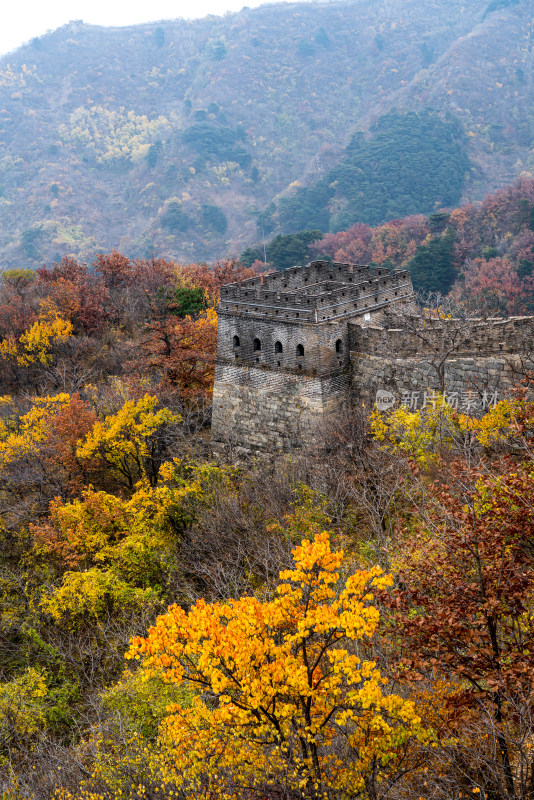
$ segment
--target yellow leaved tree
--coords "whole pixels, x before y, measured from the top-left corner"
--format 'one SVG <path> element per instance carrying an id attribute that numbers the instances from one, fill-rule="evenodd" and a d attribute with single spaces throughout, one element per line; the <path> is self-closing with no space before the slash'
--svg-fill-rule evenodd
<path id="1" fill-rule="evenodd" d="M 49 518 L 31 527 L 34 543 L 30 559 L 37 563 L 46 564 L 50 573 L 53 565 L 59 577 L 43 590 L 40 601 L 41 608 L 58 623 L 70 629 L 84 629 L 105 619 L 124 620 L 143 609 L 147 614 L 163 607 L 171 576 L 178 569 L 177 558 L 184 533 L 195 521 L 201 508 L 211 504 L 216 493 L 231 491 L 232 469 L 211 464 L 185 463 L 177 458 L 161 466 L 158 486 L 153 487 L 145 480 L 138 483 L 132 497 L 124 498 L 88 487 L 80 497 L 66 503 L 58 497 L 50 503 Z"/>
<path id="2" fill-rule="evenodd" d="M 209 604 L 200 599 L 188 613 L 176 604 L 158 619 L 147 638 L 134 638 L 127 658 L 141 659 L 144 674 L 162 673 L 169 683 L 194 690 L 193 700 L 171 704 L 161 728 L 157 770 L 165 784 L 180 796 L 234 800 L 279 788 L 281 797 L 346 800 L 359 797 L 397 769 L 411 740 L 427 738 L 413 703 L 385 690 L 385 683 L 374 661 L 365 660 L 362 653 L 377 627 L 380 612 L 372 604 L 372 590 L 390 586 L 393 580 L 376 567 L 342 578 L 343 551 L 331 551 L 328 533 L 322 532 L 293 549 L 294 569 L 282 572 L 275 598 L 265 602 L 251 596 L 224 603 Z"/>
<path id="3" fill-rule="evenodd" d="M 64 341 L 73 334 L 72 324 L 58 315 L 55 310 L 45 311 L 36 322 L 17 339 L 13 337 L 8 337 L 0 342 L 0 359 L 10 361 L 24 367 L 37 363 L 44 365 L 49 364 L 52 360 L 52 352 L 55 345 Z"/>
<path id="4" fill-rule="evenodd" d="M 480 415 L 459 413 L 448 404 L 444 396 L 434 393 L 432 403 L 423 409 L 411 411 L 404 405 L 384 415 L 375 408 L 370 417 L 372 435 L 385 449 L 413 460 L 420 467 L 426 468 L 437 464 L 440 455 L 464 452 L 469 448 L 505 448 L 509 446 L 522 449 L 530 449 L 531 432 L 534 426 L 534 404 L 527 398 L 525 390 L 517 391 L 515 395 L 497 403 Z"/>
<path id="5" fill-rule="evenodd" d="M 70 395 L 63 393 L 57 395 L 32 398 L 32 406 L 29 411 L 22 415 L 18 416 L 12 397 L 6 396 L 0 397 L 0 406 L 4 411 L 4 419 L 0 421 L 0 470 L 7 464 L 23 457 L 33 457 L 46 438 L 50 421 L 54 416 L 68 405 L 70 401 Z"/>
<path id="6" fill-rule="evenodd" d="M 93 461 L 96 467 L 100 466 L 116 481 L 123 487 L 132 490 L 135 484 L 142 479 L 147 480 L 152 487 L 158 483 L 159 470 L 164 460 L 172 429 L 180 422 L 180 417 L 166 408 L 158 408 L 159 402 L 157 396 L 146 395 L 137 401 L 128 400 L 116 414 L 106 416 L 103 421 L 97 421 L 91 431 L 77 449 L 77 457 L 83 460 Z"/>
<path id="7" fill-rule="evenodd" d="M 460 424 L 458 414 L 447 403 L 443 396 L 435 393 L 432 404 L 420 410 L 411 411 L 403 405 L 388 414 L 383 414 L 375 408 L 370 418 L 372 436 L 387 450 L 413 460 L 420 467 L 426 468 L 436 464 L 439 459 L 439 454 L 450 451 L 462 441 L 465 435 L 465 429 Z"/>
<path id="8" fill-rule="evenodd" d="M 46 703 L 48 690 L 44 676 L 37 668 L 28 667 L 18 677 L 0 683 L 0 769 L 5 775 L 10 766 L 10 756 L 20 745 L 31 746 L 32 739 L 46 724 Z"/>

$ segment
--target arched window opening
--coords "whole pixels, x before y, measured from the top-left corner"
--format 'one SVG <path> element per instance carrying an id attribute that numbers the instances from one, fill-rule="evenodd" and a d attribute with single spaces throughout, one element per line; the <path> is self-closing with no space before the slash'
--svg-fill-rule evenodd
<path id="1" fill-rule="evenodd" d="M 304 355 L 304 347 L 302 344 L 298 344 L 296 350 L 297 357 L 303 357 Z"/>
<path id="2" fill-rule="evenodd" d="M 234 334 L 233 339 L 233 346 L 235 347 L 239 347 L 240 345 L 240 340 L 238 336 Z"/>
<path id="3" fill-rule="evenodd" d="M 340 339 L 338 339 L 335 344 L 336 353 L 343 353 L 343 341 Z"/>
<path id="4" fill-rule="evenodd" d="M 280 341 L 276 341 L 275 344 L 275 353 L 282 353 L 283 351 L 283 347 L 281 342 Z"/>
<path id="5" fill-rule="evenodd" d="M 257 338 L 255 338 L 254 341 L 253 345 L 254 351 L 261 351 L 261 341 Z"/>

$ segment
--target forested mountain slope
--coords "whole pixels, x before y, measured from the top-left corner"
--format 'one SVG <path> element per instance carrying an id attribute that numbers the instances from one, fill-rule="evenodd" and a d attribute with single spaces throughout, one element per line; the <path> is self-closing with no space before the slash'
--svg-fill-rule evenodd
<path id="1" fill-rule="evenodd" d="M 450 300 L 471 312 L 503 315 L 532 314 L 534 306 L 534 178 L 523 178 L 485 198 L 481 204 L 466 204 L 450 212 L 442 211 L 429 216 L 415 215 L 385 223 L 374 228 L 360 222 L 336 234 L 331 233 L 308 246 L 307 256 L 327 256 L 335 260 L 369 264 L 384 267 L 409 269 L 416 291 L 444 295 L 450 292 Z M 297 236 L 279 237 L 267 246 L 267 255 L 277 245 L 278 253 L 286 242 L 303 237 Z M 242 260 L 245 265 L 251 263 L 245 256 Z"/>
<path id="2" fill-rule="evenodd" d="M 255 242 L 262 233 L 286 232 L 308 226 L 338 230 L 358 220 L 372 224 L 410 213 L 428 213 L 464 199 L 478 199 L 531 167 L 534 137 L 533 124 L 532 28 L 528 2 L 464 0 L 359 0 L 349 3 L 273 5 L 195 21 L 178 20 L 124 28 L 101 28 L 74 22 L 23 47 L 0 60 L 0 266 L 34 266 L 69 253 L 89 259 L 98 251 L 118 248 L 132 256 L 158 254 L 183 260 L 215 258 Z M 307 219 L 306 203 L 320 213 L 320 220 Z M 302 212 L 301 187 L 309 187 Z"/>
<path id="3" fill-rule="evenodd" d="M 471 313 L 483 313 L 502 316 L 532 314 L 534 310 L 534 177 L 522 177 L 510 185 L 490 194 L 480 203 L 467 203 L 451 210 L 442 209 L 429 215 L 415 214 L 373 226 L 359 222 L 346 229 L 321 236 L 318 229 L 273 237 L 266 245 L 247 248 L 241 255 L 239 261 L 244 268 L 266 269 L 284 269 L 317 258 L 327 258 L 334 261 L 369 265 L 373 268 L 406 269 L 410 272 L 415 290 L 428 300 L 427 295 L 448 296 L 457 311 L 461 305 Z"/>

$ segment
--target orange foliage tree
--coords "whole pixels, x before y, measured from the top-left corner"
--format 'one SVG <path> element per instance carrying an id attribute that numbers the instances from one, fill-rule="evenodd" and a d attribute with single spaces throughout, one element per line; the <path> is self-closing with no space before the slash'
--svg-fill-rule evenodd
<path id="1" fill-rule="evenodd" d="M 275 598 L 266 602 L 250 596 L 226 603 L 199 602 L 188 612 L 175 605 L 159 618 L 146 639 L 135 637 L 128 657 L 141 659 L 143 671 L 162 672 L 168 682 L 193 689 L 194 695 L 169 707 L 161 732 L 164 781 L 177 787 L 184 796 L 236 800 L 248 792 L 263 794 L 277 786 L 280 793 L 296 798 L 360 798 L 365 791 L 372 795 L 386 774 L 391 780 L 398 768 L 406 769 L 406 748 L 413 737 L 425 738 L 413 703 L 384 690 L 384 680 L 373 661 L 360 656 L 362 647 L 372 638 L 380 615 L 373 603 L 373 589 L 389 586 L 392 580 L 377 567 L 342 578 L 343 550 L 331 551 L 328 533 L 324 532 L 294 548 L 294 568 L 281 573 Z"/>
<path id="2" fill-rule="evenodd" d="M 257 269 L 243 266 L 234 258 L 219 260 L 213 267 L 203 263 L 176 267 L 176 274 L 178 281 L 201 288 L 206 292 L 210 305 L 215 305 L 219 302 L 220 290 L 223 285 L 235 282 L 239 283 L 248 278 L 256 277 L 258 273 Z"/>
<path id="3" fill-rule="evenodd" d="M 330 255 L 333 260 L 359 264 L 367 264 L 371 259 L 372 251 L 370 245 L 372 234 L 372 228 L 364 223 L 356 223 L 345 231 L 337 233 L 328 233 L 320 240 L 310 245 L 310 250 L 317 256 L 324 254 Z"/>
<path id="4" fill-rule="evenodd" d="M 534 756 L 531 745 L 534 635 L 534 572 L 532 568 L 532 543 L 534 539 L 534 477 L 531 460 L 522 464 L 505 458 L 494 475 L 460 464 L 452 469 L 450 482 L 433 491 L 434 502 L 427 507 L 428 517 L 408 529 L 400 564 L 399 587 L 387 601 L 394 610 L 392 630 L 404 653 L 401 670 L 420 680 L 422 676 L 440 677 L 455 682 L 457 690 L 449 694 L 448 702 L 476 719 L 477 757 L 465 751 L 461 733 L 458 742 L 463 780 L 472 792 L 484 789 L 485 797 L 514 799 L 529 797 L 532 787 Z"/>
<path id="5" fill-rule="evenodd" d="M 190 316 L 180 319 L 173 315 L 162 314 L 159 318 L 147 324 L 144 338 L 141 344 L 141 363 L 145 369 L 158 375 L 164 387 L 177 390 L 183 399 L 207 398 L 212 391 L 217 340 L 217 314 L 211 307 L 194 319 Z M 134 367 L 139 370 L 139 361 Z"/>
<path id="6" fill-rule="evenodd" d="M 63 317 L 69 320 L 73 324 L 75 333 L 83 333 L 87 335 L 93 335 L 101 333 L 104 324 L 109 315 L 107 308 L 109 300 L 109 293 L 101 278 L 90 272 L 86 264 L 81 263 L 70 257 L 64 257 L 60 264 L 56 264 L 50 269 L 43 267 L 37 270 L 37 279 L 36 290 L 42 293 L 46 293 L 47 298 Z"/>
<path id="7" fill-rule="evenodd" d="M 82 461 L 77 455 L 78 443 L 92 430 L 96 420 L 96 415 L 87 403 L 77 393 L 71 396 L 67 404 L 59 409 L 56 414 L 52 416 L 48 422 L 46 438 L 41 447 L 40 454 L 45 468 L 52 472 L 61 472 L 61 480 L 66 495 L 77 494 L 83 489 L 88 477 L 86 468 Z"/>
<path id="8" fill-rule="evenodd" d="M 532 301 L 532 294 L 534 290 L 534 277 L 530 276 L 520 277 L 511 262 L 507 258 L 495 257 L 487 260 L 480 258 L 471 259 L 464 267 L 463 281 L 455 286 L 452 291 L 453 299 L 474 312 L 483 310 L 489 313 L 522 314 L 526 312 Z"/>

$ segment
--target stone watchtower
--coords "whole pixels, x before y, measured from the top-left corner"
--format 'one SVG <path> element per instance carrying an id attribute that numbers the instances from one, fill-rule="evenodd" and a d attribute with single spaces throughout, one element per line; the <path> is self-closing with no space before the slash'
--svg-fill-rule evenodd
<path id="1" fill-rule="evenodd" d="M 316 442 L 326 416 L 334 411 L 347 396 L 351 383 L 348 322 L 364 325 L 378 320 L 385 308 L 412 300 L 413 290 L 409 272 L 377 268 L 371 273 L 369 267 L 321 261 L 314 261 L 306 265 L 224 286 L 221 293 L 213 402 L 212 435 L 215 441 L 228 441 L 248 449 L 286 450 Z"/>

